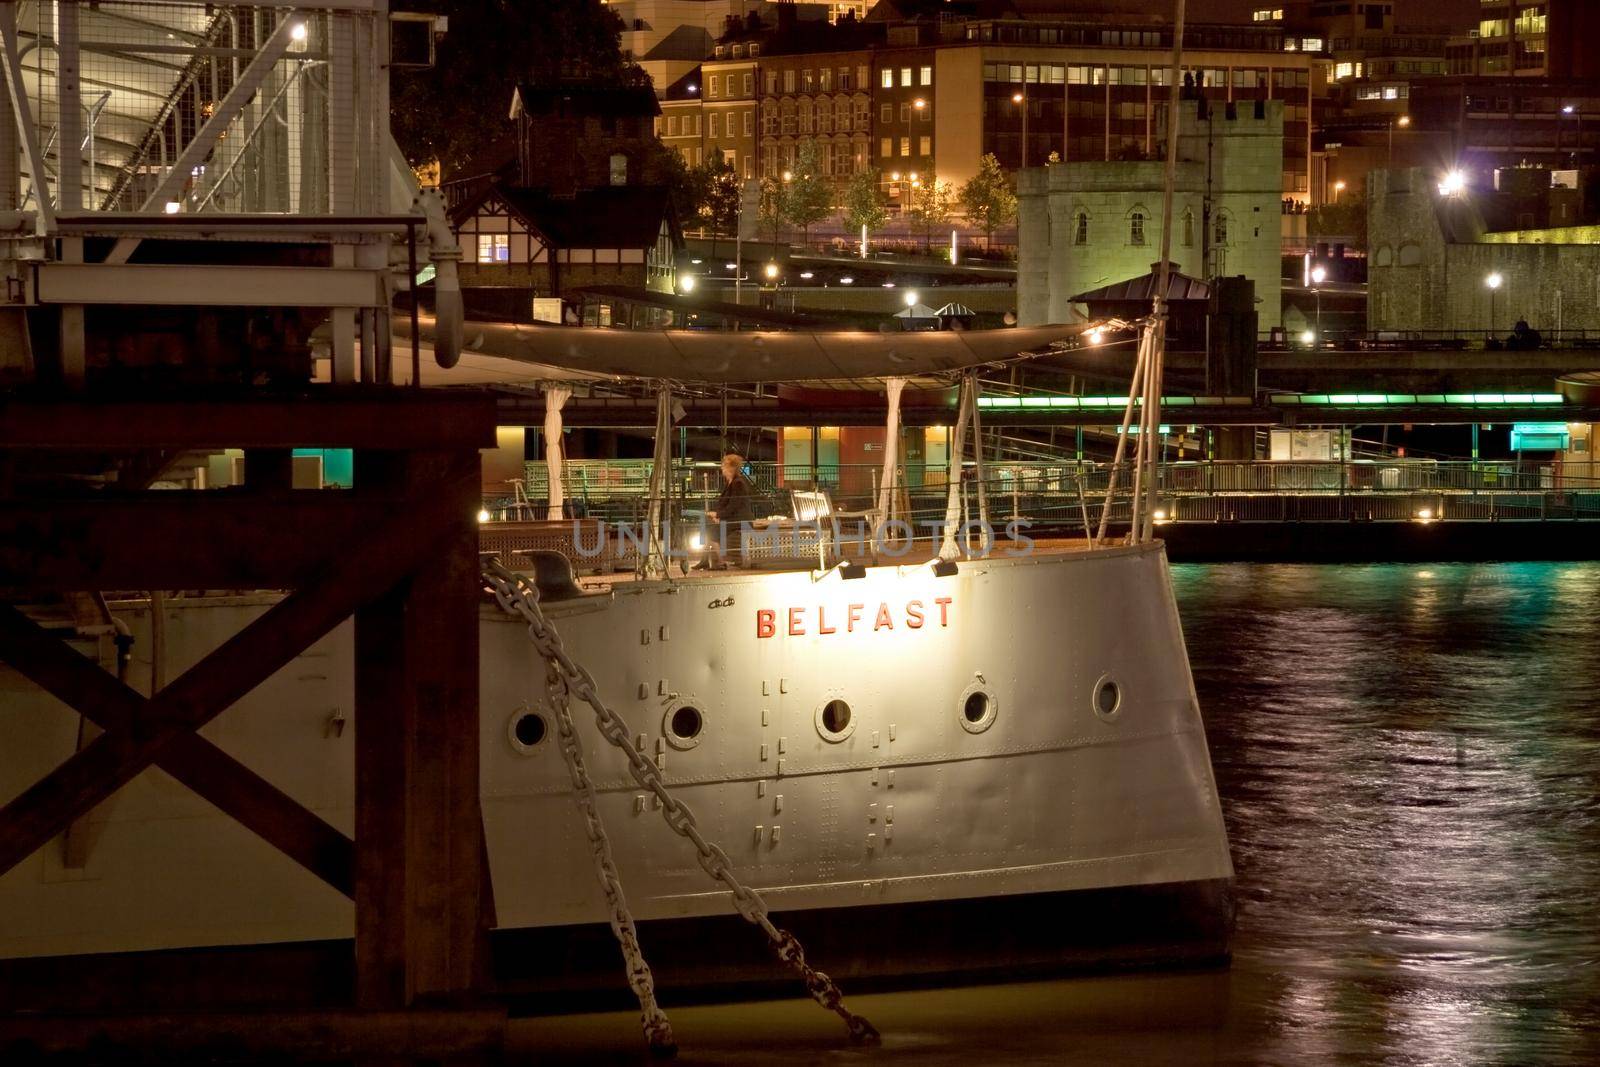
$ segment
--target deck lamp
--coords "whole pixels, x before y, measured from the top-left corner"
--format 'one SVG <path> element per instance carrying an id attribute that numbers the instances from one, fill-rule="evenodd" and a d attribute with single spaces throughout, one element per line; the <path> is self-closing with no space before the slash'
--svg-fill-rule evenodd
<path id="1" fill-rule="evenodd" d="M 904 296 L 904 301 L 907 307 L 915 307 L 919 299 L 919 294 L 914 290 L 908 290 Z"/>
<path id="2" fill-rule="evenodd" d="M 866 578 L 866 568 L 860 563 L 853 560 L 846 559 L 841 561 L 835 569 L 842 580 L 854 580 Z"/>
<path id="3" fill-rule="evenodd" d="M 935 577 L 943 578 L 956 576 L 958 572 L 958 564 L 953 560 L 945 559 L 941 557 L 937 557 L 930 562 L 930 570 Z"/>

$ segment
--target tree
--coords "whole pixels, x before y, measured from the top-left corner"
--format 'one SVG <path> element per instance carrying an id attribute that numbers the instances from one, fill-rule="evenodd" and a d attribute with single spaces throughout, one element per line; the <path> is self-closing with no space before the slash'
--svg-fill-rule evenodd
<path id="1" fill-rule="evenodd" d="M 770 175 L 761 180 L 760 188 L 759 215 L 761 221 L 771 229 L 774 252 L 779 240 L 781 227 L 787 216 L 787 185 L 780 176 Z"/>
<path id="2" fill-rule="evenodd" d="M 789 222 L 802 229 L 803 243 L 808 243 L 810 226 L 826 218 L 833 213 L 833 192 L 830 181 L 823 173 L 818 147 L 814 140 L 806 139 L 798 148 L 785 199 L 785 216 Z"/>
<path id="3" fill-rule="evenodd" d="M 1346 194 L 1337 203 L 1320 205 L 1310 210 L 1308 220 L 1308 236 L 1315 240 L 1327 240 L 1331 242 L 1347 242 L 1352 249 L 1364 251 L 1368 247 L 1367 205 L 1363 197 Z"/>
<path id="4" fill-rule="evenodd" d="M 703 166 L 704 195 L 697 207 L 699 218 L 711 231 L 713 239 L 712 257 L 716 257 L 716 238 L 721 235 L 734 234 L 738 227 L 742 196 L 742 183 L 734 167 L 720 152 L 713 148 L 711 155 Z"/>
<path id="5" fill-rule="evenodd" d="M 950 184 L 931 175 L 925 180 L 913 183 L 911 200 L 906 213 L 923 232 L 926 252 L 930 252 L 932 232 L 950 221 L 953 212 L 954 202 Z"/>
<path id="6" fill-rule="evenodd" d="M 1006 176 L 992 152 L 981 157 L 978 172 L 960 187 L 959 199 L 969 221 L 984 232 L 986 249 L 992 246 L 993 231 L 1014 219 L 1017 211 L 1017 199 Z"/>
<path id="7" fill-rule="evenodd" d="M 401 150 L 413 165 L 439 160 L 446 177 L 497 162 L 512 134 L 507 116 L 514 88 L 521 81 L 546 81 L 573 74 L 605 80 L 620 78 L 626 66 L 620 47 L 621 19 L 599 0 L 409 0 L 406 9 L 449 15 L 449 31 L 437 40 L 437 63 L 432 69 L 396 71 L 391 80 L 391 126 Z"/>
<path id="8" fill-rule="evenodd" d="M 843 199 L 844 219 L 853 234 L 863 229 L 870 233 L 882 228 L 888 220 L 888 204 L 880 183 L 880 173 L 875 170 L 864 170 L 853 175 L 846 186 Z"/>
<path id="9" fill-rule="evenodd" d="M 679 219 L 686 223 L 697 215 L 706 197 L 707 176 L 703 167 L 690 167 L 679 153 L 669 148 L 656 137 L 647 144 L 646 150 L 640 161 L 639 180 L 641 184 L 664 186 L 669 192 Z"/>

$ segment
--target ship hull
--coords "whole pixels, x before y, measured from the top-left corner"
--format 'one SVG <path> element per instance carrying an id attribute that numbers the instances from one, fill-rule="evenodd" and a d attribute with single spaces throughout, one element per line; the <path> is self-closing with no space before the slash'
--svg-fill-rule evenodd
<path id="1" fill-rule="evenodd" d="M 677 583 L 619 583 L 607 593 L 548 605 L 548 616 L 705 833 L 807 944 L 813 961 L 842 977 L 1216 959 L 1226 954 L 1232 866 L 1164 556 L 1159 545 L 963 563 L 955 577 L 936 577 L 928 566 L 873 567 L 858 581 L 807 572 L 722 576 Z M 0 980 L 41 990 L 85 961 L 260 953 L 327 966 L 348 956 L 351 903 L 154 769 L 90 816 L 76 867 L 55 841 L 0 880 Z M 495 976 L 505 992 L 618 988 L 617 954 L 565 766 L 557 749 L 543 671 L 520 624 L 486 610 L 481 629 L 481 787 L 496 918 Z M 716 988 L 778 978 L 754 930 L 746 930 L 721 892 L 577 706 L 583 746 L 630 904 L 667 988 Z M 205 730 L 218 745 L 347 833 L 352 823 L 352 636 L 342 627 Z M 12 675 L 0 680 L 13 715 L 0 718 L 0 798 L 16 795 L 76 747 L 77 718 Z M 265 609 L 268 597 L 181 602 L 166 618 L 169 678 Z M 124 613 L 147 652 L 149 619 L 133 606 Z"/>
<path id="2" fill-rule="evenodd" d="M 964 981 L 1156 968 L 1210 966 L 1227 962 L 1233 923 L 1232 881 L 1222 880 L 1021 895 L 997 902 L 983 898 L 804 910 L 779 915 L 780 923 L 800 938 L 812 960 L 851 990 L 899 987 L 949 979 Z M 354 983 L 353 942 L 330 941 L 0 959 L 0 1003 L 20 1012 L 119 1012 L 184 1007 L 217 1010 L 260 1008 L 311 1010 L 347 1002 Z M 499 930 L 490 937 L 492 988 L 518 1014 L 630 1006 L 631 994 L 620 981 L 622 958 L 607 924 Z M 669 1002 L 796 995 L 795 977 L 774 960 L 759 933 L 734 915 L 646 920 L 638 932 L 663 998 Z"/>

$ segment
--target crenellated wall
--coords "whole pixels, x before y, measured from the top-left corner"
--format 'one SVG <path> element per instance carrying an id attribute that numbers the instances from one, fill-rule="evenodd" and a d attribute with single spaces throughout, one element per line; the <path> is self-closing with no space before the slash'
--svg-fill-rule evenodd
<path id="1" fill-rule="evenodd" d="M 1161 159 L 1054 164 L 1019 172 L 1019 221 L 1018 315 L 1021 325 L 1069 322 L 1081 317 L 1072 295 L 1146 274 L 1160 257 L 1165 164 Z M 1213 107 L 1204 115 L 1194 100 L 1181 103 L 1179 153 L 1175 187 L 1171 259 L 1182 273 L 1198 278 L 1242 274 L 1255 281 L 1261 329 L 1279 325 L 1281 317 L 1282 104 L 1277 102 Z"/>

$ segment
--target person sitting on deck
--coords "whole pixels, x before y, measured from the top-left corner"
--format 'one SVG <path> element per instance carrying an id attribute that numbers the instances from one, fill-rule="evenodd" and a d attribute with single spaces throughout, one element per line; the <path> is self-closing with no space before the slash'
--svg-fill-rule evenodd
<path id="1" fill-rule="evenodd" d="M 722 552 L 738 554 L 742 544 L 743 525 L 754 518 L 753 487 L 743 472 L 746 460 L 735 452 L 722 456 L 721 471 L 725 484 L 713 507 L 705 513 L 708 520 L 720 525 L 719 536 L 706 546 L 706 554 L 696 565 L 696 569 L 723 569 L 728 567 Z"/>

